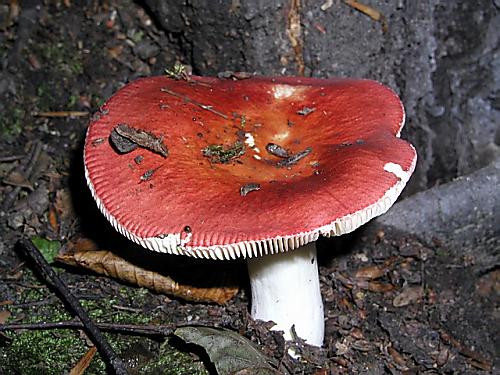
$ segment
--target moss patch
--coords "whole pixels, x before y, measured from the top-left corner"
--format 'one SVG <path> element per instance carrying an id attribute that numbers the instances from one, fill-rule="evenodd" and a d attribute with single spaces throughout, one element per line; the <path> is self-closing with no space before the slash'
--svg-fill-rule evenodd
<path id="1" fill-rule="evenodd" d="M 5 333 L 13 340 L 10 344 L 0 348 L 0 374 L 16 374 L 18 369 L 22 369 L 22 374 L 49 375 L 67 373 L 77 363 L 90 347 L 91 343 L 81 331 L 69 329 L 10 331 Z M 168 337 L 164 343 L 144 337 L 104 333 L 110 344 L 131 369 L 141 374 L 207 374 L 202 363 L 196 361 L 188 354 L 180 352 L 168 343 Z M 102 298 L 81 299 L 81 303 L 94 321 L 99 322 L 145 325 L 164 320 L 159 309 L 148 311 L 142 310 L 151 294 L 146 289 L 121 286 L 117 286 L 116 291 L 111 297 L 103 295 Z M 14 284 L 9 292 L 14 304 L 6 307 L 11 313 L 10 322 L 23 323 L 35 323 L 65 321 L 73 318 L 49 289 L 44 287 L 40 288 L 41 284 L 29 269 L 25 269 L 19 282 L 32 287 L 19 287 Z M 85 374 L 106 374 L 106 366 L 97 353 Z M 103 292 L 97 289 L 92 291 L 92 295 L 98 295 Z M 78 285 L 73 285 L 71 289 L 77 293 Z"/>

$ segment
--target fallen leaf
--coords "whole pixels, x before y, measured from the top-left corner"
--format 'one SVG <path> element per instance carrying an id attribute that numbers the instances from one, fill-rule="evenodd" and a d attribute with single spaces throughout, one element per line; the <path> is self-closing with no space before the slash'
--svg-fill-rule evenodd
<path id="1" fill-rule="evenodd" d="M 363 352 L 367 352 L 372 350 L 375 348 L 374 344 L 366 340 L 357 340 L 351 344 L 351 347 L 359 351 Z"/>
<path id="2" fill-rule="evenodd" d="M 225 329 L 218 329 L 209 327 L 195 326 L 190 327 L 180 327 L 173 333 L 187 343 L 199 345 L 204 348 L 215 367 L 219 375 L 234 375 L 238 374 L 267 375 L 275 375 L 284 373 L 277 370 L 271 366 L 271 360 L 259 351 L 251 341 L 232 331 Z"/>
<path id="3" fill-rule="evenodd" d="M 49 209 L 48 216 L 48 221 L 50 226 L 54 232 L 58 233 L 59 230 L 58 217 L 57 213 L 54 207 L 52 207 Z"/>
<path id="4" fill-rule="evenodd" d="M 11 315 L 11 313 L 9 311 L 5 310 L 1 310 L 0 313 L 0 324 L 5 324 L 7 320 L 8 320 Z"/>
<path id="5" fill-rule="evenodd" d="M 355 278 L 357 279 L 370 280 L 374 280 L 379 278 L 383 276 L 393 267 L 396 262 L 397 258 L 391 257 L 379 265 L 374 265 L 368 266 L 358 269 L 355 274 Z"/>
<path id="6" fill-rule="evenodd" d="M 123 46 L 119 45 L 114 47 L 108 48 L 108 52 L 109 56 L 113 59 L 118 59 L 122 53 L 123 51 Z"/>
<path id="7" fill-rule="evenodd" d="M 368 290 L 375 292 L 384 293 L 389 292 L 395 289 L 395 286 L 392 284 L 372 281 L 368 283 Z"/>
<path id="8" fill-rule="evenodd" d="M 401 293 L 396 296 L 393 300 L 393 307 L 402 307 L 419 301 L 423 297 L 424 293 L 422 287 L 408 287 L 403 289 Z"/>
<path id="9" fill-rule="evenodd" d="M 374 266 L 370 266 L 364 267 L 360 269 L 356 272 L 355 277 L 357 279 L 362 279 L 373 280 L 381 277 L 386 274 L 388 270 L 386 266 L 384 265 L 380 266 L 376 265 Z"/>
<path id="10" fill-rule="evenodd" d="M 74 248 L 79 248 L 79 251 L 59 254 L 56 258 L 57 261 L 74 266 L 79 266 L 97 273 L 118 279 L 126 282 L 153 290 L 159 293 L 163 293 L 189 301 L 200 302 L 213 302 L 219 304 L 224 304 L 236 295 L 238 291 L 238 287 L 231 286 L 225 287 L 206 287 L 206 288 L 180 284 L 168 276 L 135 265 L 109 251 L 103 250 L 86 250 L 84 246 L 90 246 L 95 249 L 95 244 L 90 241 L 83 241 L 74 245 Z M 212 277 L 220 279 L 223 275 L 215 273 Z M 206 285 L 210 285 L 209 280 Z"/>
<path id="11" fill-rule="evenodd" d="M 391 346 L 390 345 L 387 349 L 388 353 L 389 353 L 396 364 L 403 367 L 407 367 L 406 361 L 402 355 L 395 349 Z"/>
<path id="12" fill-rule="evenodd" d="M 42 237 L 35 236 L 31 238 L 33 243 L 42 254 L 48 263 L 52 263 L 57 255 L 61 247 L 61 242 L 54 240 L 49 240 Z"/>
<path id="13" fill-rule="evenodd" d="M 21 173 L 17 171 L 14 171 L 9 174 L 7 178 L 3 180 L 3 183 L 9 185 L 19 187 L 26 188 L 32 191 L 34 190 L 32 183 Z"/>
<path id="14" fill-rule="evenodd" d="M 90 364 L 95 355 L 97 351 L 96 347 L 92 346 L 83 356 L 78 362 L 71 370 L 68 375 L 79 375 L 83 374 Z"/>

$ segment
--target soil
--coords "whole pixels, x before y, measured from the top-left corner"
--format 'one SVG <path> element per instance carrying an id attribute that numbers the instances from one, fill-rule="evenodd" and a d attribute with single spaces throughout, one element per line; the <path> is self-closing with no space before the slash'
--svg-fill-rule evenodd
<path id="1" fill-rule="evenodd" d="M 26 323 L 38 325 L 38 329 L 0 331 L 0 374 L 67 374 L 93 346 L 81 329 L 43 329 L 46 323 L 72 320 L 73 313 L 39 277 L 33 265 L 20 255 L 15 245 L 20 238 L 34 238 L 63 249 L 81 237 L 91 239 L 102 249 L 131 256 L 147 253 L 131 244 L 114 231 L 97 209 L 86 186 L 82 164 L 82 146 L 89 117 L 118 88 L 140 76 L 160 74 L 183 58 L 173 41 L 151 19 L 141 4 L 126 0 L 98 2 L 23 1 L 21 10 L 15 1 L 0 6 L 0 177 L 1 214 L 0 221 L 0 324 Z M 237 296 L 225 305 L 186 302 L 74 268 L 53 264 L 59 275 L 97 322 L 168 327 L 162 334 L 150 335 L 109 332 L 105 336 L 135 374 L 205 374 L 214 370 L 201 350 L 185 345 L 170 333 L 178 326 L 189 324 L 229 328 L 252 340 L 263 353 L 278 361 L 281 373 L 312 374 L 452 374 L 485 374 L 498 372 L 500 271 L 496 268 L 477 268 L 471 252 L 461 252 L 457 244 L 437 241 L 426 243 L 405 233 L 382 229 L 377 232 L 361 231 L 336 239 L 319 240 L 321 286 L 325 307 L 326 340 L 323 348 L 304 347 L 300 360 L 289 357 L 282 341 L 265 323 L 252 321 L 248 314 L 247 280 L 236 277 L 241 289 Z M 176 257 L 148 254 L 140 264 L 176 263 Z M 237 275 L 245 274 L 243 262 L 224 262 L 225 272 Z M 97 353 L 85 373 L 92 374 L 107 373 Z"/>

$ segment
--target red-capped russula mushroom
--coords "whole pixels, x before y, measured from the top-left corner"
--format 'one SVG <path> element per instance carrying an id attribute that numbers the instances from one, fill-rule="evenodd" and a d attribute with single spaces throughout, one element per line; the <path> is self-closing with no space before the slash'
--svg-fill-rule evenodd
<path id="1" fill-rule="evenodd" d="M 85 168 L 88 184 L 100 210 L 117 230 L 132 241 L 154 251 L 204 258 L 227 260 L 243 257 L 247 259 L 252 292 L 252 314 L 254 318 L 274 321 L 277 329 L 284 331 L 285 338 L 290 339 L 293 325 L 299 336 L 312 345 L 322 346 L 324 331 L 324 317 L 319 285 L 315 242 L 319 236 L 335 236 L 350 232 L 384 212 L 394 203 L 414 170 L 417 154 L 412 146 L 398 137 L 404 123 L 404 109 L 399 99 L 391 90 L 376 82 L 367 80 L 286 78 L 217 79 L 192 76 L 187 81 L 159 77 L 141 79 L 126 86 L 112 97 L 90 124 L 85 145 Z M 109 140 L 114 130 L 116 139 L 138 145 L 119 154 Z"/>

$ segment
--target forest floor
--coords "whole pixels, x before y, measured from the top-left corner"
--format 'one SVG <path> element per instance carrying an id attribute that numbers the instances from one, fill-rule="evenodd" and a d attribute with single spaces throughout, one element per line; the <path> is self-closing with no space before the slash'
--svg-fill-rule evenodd
<path id="1" fill-rule="evenodd" d="M 34 239 L 50 260 L 52 251 L 62 250 L 83 239 L 90 240 L 100 248 L 120 254 L 138 250 L 116 233 L 98 211 L 86 186 L 82 163 L 82 149 L 89 117 L 119 88 L 137 77 L 163 73 L 181 58 L 171 42 L 137 3 L 125 0 L 117 8 L 112 2 L 91 1 L 84 5 L 69 1 L 55 1 L 36 6 L 27 1 L 20 13 L 16 2 L 0 6 L 0 148 L 0 234 L 0 324 L 27 324 L 26 328 L 0 332 L 0 374 L 67 374 L 83 357 L 92 358 L 91 343 L 81 329 L 42 327 L 47 323 L 72 321 L 73 313 L 39 277 L 32 265 L 16 251 L 15 243 L 22 238 Z M 238 278 L 246 266 L 241 262 L 223 262 L 222 267 L 240 288 L 238 294 L 224 305 L 186 302 L 76 268 L 52 263 L 58 274 L 96 322 L 133 326 L 132 333 L 106 332 L 106 338 L 135 374 L 205 374 L 215 371 L 204 352 L 184 343 L 172 333 L 176 327 L 191 324 L 227 328 L 251 340 L 280 373 L 318 374 L 485 374 L 499 372 L 498 347 L 500 271 L 479 272 L 474 259 L 440 241 L 426 244 L 411 236 L 386 230 L 373 233 L 359 231 L 340 239 L 319 240 L 321 286 L 325 307 L 326 340 L 323 348 L 304 347 L 300 360 L 290 358 L 282 340 L 262 322 L 255 322 L 249 317 L 247 280 Z M 142 265 L 178 262 L 175 256 L 160 256 L 140 250 Z M 85 374 L 105 374 L 105 365 L 96 353 Z M 146 335 L 137 328 L 159 326 L 166 327 L 164 332 Z"/>

